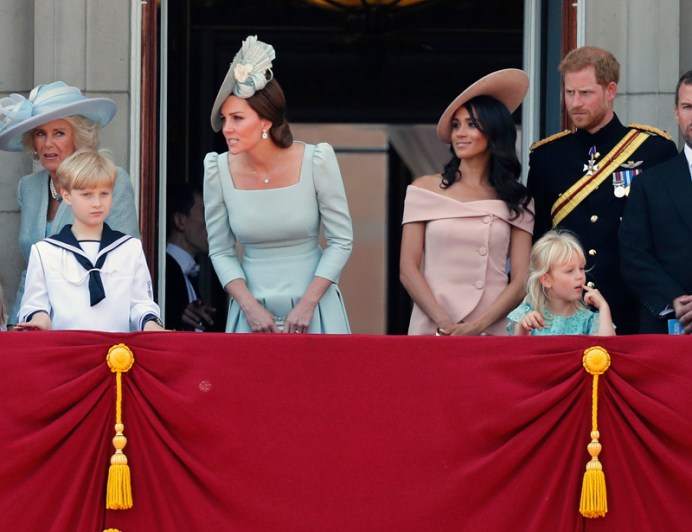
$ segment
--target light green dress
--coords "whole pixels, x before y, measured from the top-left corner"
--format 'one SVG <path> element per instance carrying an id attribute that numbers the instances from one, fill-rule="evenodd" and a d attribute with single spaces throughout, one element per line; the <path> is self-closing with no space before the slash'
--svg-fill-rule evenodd
<path id="1" fill-rule="evenodd" d="M 598 332 L 599 324 L 599 313 L 585 309 L 580 308 L 573 315 L 566 317 L 565 316 L 553 315 L 544 308 L 543 314 L 546 318 L 546 328 L 532 330 L 530 334 L 535 336 L 552 335 L 594 335 Z M 514 325 L 518 323 L 532 310 L 528 303 L 522 303 L 508 315 L 509 323 L 507 326 L 507 330 L 510 336 L 514 334 Z"/>
<path id="2" fill-rule="evenodd" d="M 301 298 L 314 276 L 326 278 L 333 283 L 321 299 L 315 311 L 308 333 L 351 333 L 342 296 L 336 284 L 352 250 L 352 225 L 341 175 L 333 149 L 328 143 L 313 145 L 306 144 L 298 183 L 282 188 L 255 190 L 235 189 L 228 165 L 228 154 L 208 153 L 204 161 L 204 198 L 210 257 L 222 286 L 235 279 L 244 279 L 252 295 L 276 317 L 285 317 Z M 235 300 L 231 300 L 225 332 L 251 332 L 243 312 Z M 323 251 L 319 244 L 320 225 L 322 225 L 327 245 Z M 242 246 L 242 259 L 237 255 L 236 242 Z"/>

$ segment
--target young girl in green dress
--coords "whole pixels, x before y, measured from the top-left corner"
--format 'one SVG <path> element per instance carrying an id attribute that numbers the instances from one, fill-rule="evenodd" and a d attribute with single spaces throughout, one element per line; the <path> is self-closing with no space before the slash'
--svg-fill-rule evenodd
<path id="1" fill-rule="evenodd" d="M 609 306 L 599 291 L 586 285 L 585 265 L 586 261 L 582 247 L 574 235 L 564 231 L 549 231 L 534 244 L 530 257 L 529 274 L 527 280 L 527 294 L 523 302 L 508 315 L 509 322 L 507 329 L 510 335 L 520 336 L 537 335 L 574 335 L 583 334 L 603 336 L 615 335 L 615 331 Z M 588 306 L 595 307 L 597 311 L 589 310 Z"/>

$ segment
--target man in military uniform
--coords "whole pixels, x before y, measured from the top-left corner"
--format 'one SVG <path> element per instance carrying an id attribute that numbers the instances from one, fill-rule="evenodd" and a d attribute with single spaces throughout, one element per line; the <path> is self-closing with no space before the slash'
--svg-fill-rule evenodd
<path id="1" fill-rule="evenodd" d="M 619 231 L 623 277 L 638 297 L 641 304 L 640 333 L 675 333 L 675 318 L 679 319 L 680 333 L 692 335 L 692 69 L 681 76 L 676 87 L 675 106 L 676 120 L 685 142 L 683 149 L 677 156 L 647 171 L 636 179 L 632 187 Z"/>
<path id="2" fill-rule="evenodd" d="M 564 102 L 569 117 L 576 129 L 564 131 L 535 143 L 531 148 L 527 186 L 535 202 L 536 218 L 534 240 L 551 228 L 564 228 L 576 234 L 585 248 L 589 283 L 599 289 L 610 305 L 618 334 L 635 334 L 638 329 L 638 303 L 621 278 L 618 239 L 618 230 L 632 179 L 643 170 L 677 155 L 676 146 L 669 135 L 652 127 L 637 125 L 624 126 L 615 115 L 613 106 L 619 79 L 619 63 L 609 51 L 593 47 L 581 47 L 569 53 L 559 66 L 564 86 Z"/>

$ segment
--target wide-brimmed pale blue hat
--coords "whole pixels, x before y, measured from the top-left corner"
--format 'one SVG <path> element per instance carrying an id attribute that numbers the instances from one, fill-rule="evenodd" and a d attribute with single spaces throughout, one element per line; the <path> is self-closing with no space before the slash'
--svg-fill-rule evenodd
<path id="1" fill-rule="evenodd" d="M 39 85 L 32 90 L 28 99 L 18 94 L 12 94 L 8 97 L 0 98 L 0 149 L 7 151 L 23 151 L 22 136 L 27 132 L 50 121 L 76 115 L 83 116 L 102 127 L 109 123 L 115 114 L 117 109 L 116 103 L 112 100 L 107 98 L 88 98 L 82 94 L 79 88 L 68 85 L 60 80 L 49 84 Z"/>

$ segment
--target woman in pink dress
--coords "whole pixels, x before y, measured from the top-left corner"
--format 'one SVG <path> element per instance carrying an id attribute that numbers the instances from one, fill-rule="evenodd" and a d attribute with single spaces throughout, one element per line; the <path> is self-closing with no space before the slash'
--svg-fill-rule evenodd
<path id="1" fill-rule="evenodd" d="M 485 76 L 461 93 L 446 109 L 438 123 L 437 132 L 442 142 L 451 144 L 452 158 L 441 174 L 419 177 L 408 187 L 405 203 L 399 277 L 414 303 L 409 329 L 410 335 L 506 335 L 507 315 L 524 297 L 534 221 L 531 202 L 526 189 L 519 181 L 521 167 L 515 151 L 516 131 L 511 115 L 519 106 L 528 88 L 528 77 L 522 70 L 506 69 Z"/>

